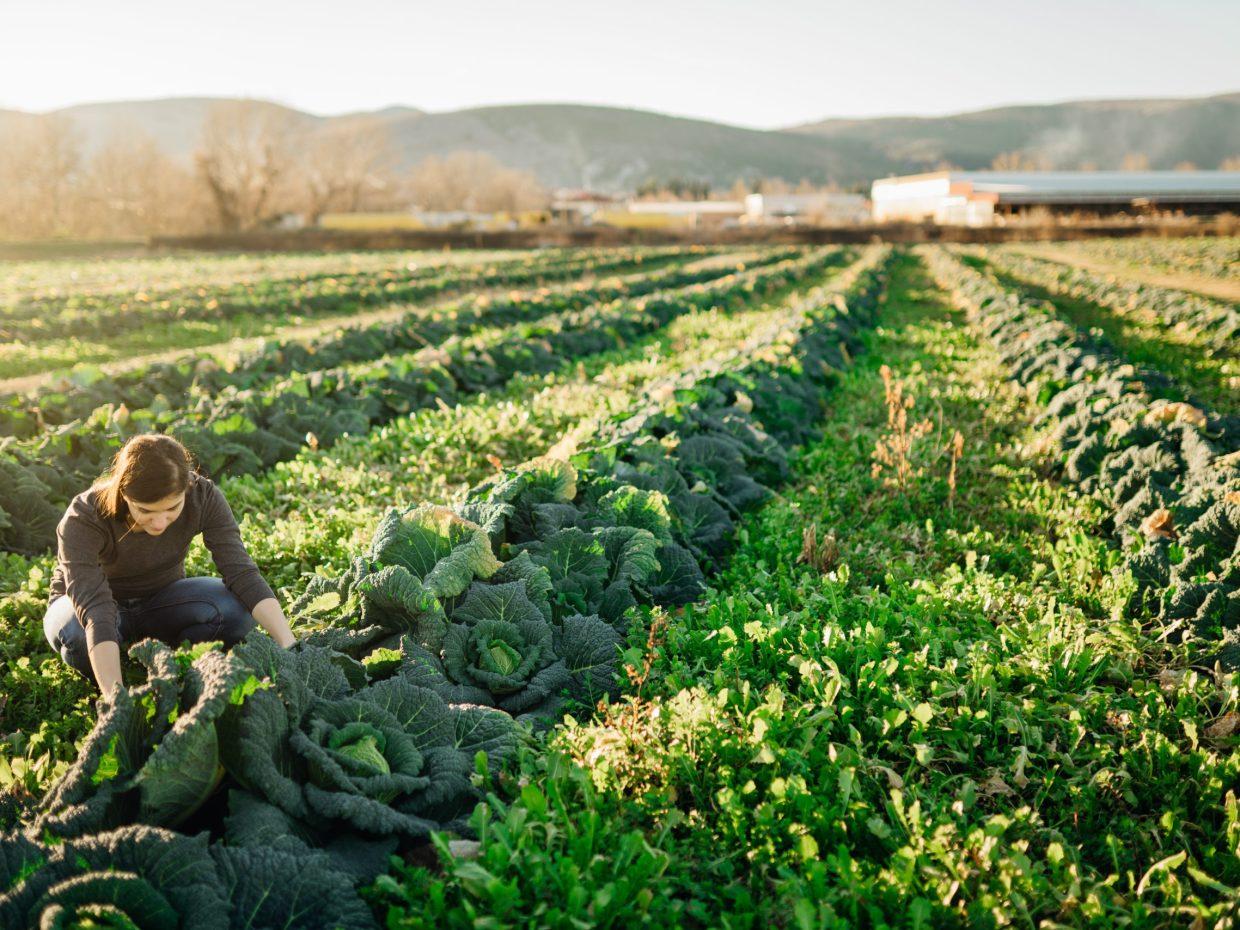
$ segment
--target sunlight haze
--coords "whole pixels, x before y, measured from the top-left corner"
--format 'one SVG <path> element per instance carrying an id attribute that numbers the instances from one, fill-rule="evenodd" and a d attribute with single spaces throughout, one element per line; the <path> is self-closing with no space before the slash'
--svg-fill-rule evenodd
<path id="1" fill-rule="evenodd" d="M 0 3 L 0 108 L 45 111 L 79 103 L 183 96 L 260 97 L 322 115 L 402 105 L 437 111 L 504 103 L 581 102 L 645 109 L 772 129 L 833 116 L 949 113 L 1005 104 L 1094 98 L 1198 96 L 1240 89 L 1240 4 L 1203 0 L 1173 4 L 1145 2 L 935 3 L 739 2 L 735 0 L 610 4 L 539 0 L 517 4 L 468 0 L 449 4 L 360 0 L 347 4 L 272 2 L 257 4 L 223 0 L 206 7 L 149 2 L 101 4 L 74 0 L 35 2 Z"/>

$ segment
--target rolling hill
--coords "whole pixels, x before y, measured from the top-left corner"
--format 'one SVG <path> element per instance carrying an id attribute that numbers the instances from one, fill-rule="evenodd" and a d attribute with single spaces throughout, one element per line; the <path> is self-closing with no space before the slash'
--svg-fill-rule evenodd
<path id="1" fill-rule="evenodd" d="M 877 176 L 932 169 L 944 163 L 964 168 L 986 168 L 998 153 L 1019 150 L 1063 169 L 1089 164 L 1116 168 L 1127 153 L 1144 152 L 1153 168 L 1169 168 L 1185 161 L 1213 168 L 1224 158 L 1240 154 L 1240 93 L 1198 99 L 1097 101 L 1007 107 L 948 116 L 825 120 L 781 130 L 759 130 L 638 110 L 570 104 L 497 105 L 435 114 L 400 105 L 373 112 L 324 117 L 289 109 L 290 119 L 309 132 L 365 117 L 380 119 L 387 127 L 401 163 L 409 166 L 426 157 L 462 150 L 486 151 L 507 165 L 531 170 L 547 185 L 625 190 L 647 179 L 695 178 L 723 188 L 739 178 L 770 177 L 863 186 Z M 158 100 L 85 104 L 57 111 L 76 125 L 88 153 L 118 135 L 145 133 L 172 155 L 189 158 L 213 98 L 178 98 Z"/>

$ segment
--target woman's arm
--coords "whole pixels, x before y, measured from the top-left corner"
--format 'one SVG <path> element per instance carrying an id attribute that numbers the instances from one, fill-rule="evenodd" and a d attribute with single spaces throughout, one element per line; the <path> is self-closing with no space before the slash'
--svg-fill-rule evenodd
<path id="1" fill-rule="evenodd" d="M 98 517 L 80 495 L 72 501 L 64 517 L 57 526 L 57 556 L 64 583 L 64 595 L 71 601 L 76 616 L 86 633 L 89 660 L 97 683 L 106 699 L 121 683 L 120 638 L 117 620 L 117 607 L 100 561 L 107 542 L 107 533 Z"/>
<path id="2" fill-rule="evenodd" d="M 99 641 L 89 653 L 90 663 L 104 700 L 110 700 L 122 683 L 120 651 L 117 643 L 112 641 Z"/>
<path id="3" fill-rule="evenodd" d="M 295 640 L 286 617 L 277 599 L 272 597 L 261 601 L 253 607 L 252 614 L 260 626 L 283 648 L 287 648 L 293 645 Z"/>
<path id="4" fill-rule="evenodd" d="M 288 622 L 273 591 L 262 576 L 243 544 L 237 522 L 223 494 L 214 483 L 205 478 L 198 477 L 204 497 L 202 512 L 202 532 L 204 542 L 209 550 L 226 586 L 244 603 L 259 624 L 282 647 L 289 647 L 294 641 Z"/>

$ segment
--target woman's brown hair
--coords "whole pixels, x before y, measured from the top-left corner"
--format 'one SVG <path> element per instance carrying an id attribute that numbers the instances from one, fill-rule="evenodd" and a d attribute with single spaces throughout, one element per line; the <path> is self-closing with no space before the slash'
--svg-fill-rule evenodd
<path id="1" fill-rule="evenodd" d="M 130 515 L 125 497 L 144 503 L 157 501 L 186 491 L 193 468 L 192 458 L 187 449 L 173 437 L 163 434 L 143 434 L 131 437 L 116 454 L 109 469 L 92 487 L 97 512 L 108 520 Z"/>

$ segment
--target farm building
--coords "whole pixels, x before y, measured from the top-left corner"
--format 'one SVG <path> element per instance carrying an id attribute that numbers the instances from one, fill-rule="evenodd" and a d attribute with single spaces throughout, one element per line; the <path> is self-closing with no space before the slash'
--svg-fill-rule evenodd
<path id="1" fill-rule="evenodd" d="M 648 228 L 689 228 L 735 226 L 745 213 L 745 205 L 738 201 L 631 201 L 617 209 L 594 214 L 594 222 L 602 224 L 625 227 Z"/>
<path id="2" fill-rule="evenodd" d="M 853 223 L 867 220 L 870 214 L 866 198 L 860 194 L 836 192 L 817 192 L 805 194 L 751 194 L 745 197 L 746 221 L 755 224 L 822 224 Z"/>
<path id="3" fill-rule="evenodd" d="M 1093 171 L 1047 172 L 943 171 L 875 180 L 871 188 L 874 220 L 879 221 L 931 221 L 946 225 L 986 226 L 1037 208 L 1054 212 L 1133 213 L 1167 210 L 1194 214 L 1240 212 L 1240 171 Z"/>
<path id="4" fill-rule="evenodd" d="M 550 206 L 550 215 L 553 220 L 575 225 L 587 225 L 594 221 L 595 216 L 613 209 L 624 200 L 620 197 L 602 192 L 586 190 L 560 189 L 554 193 Z"/>

